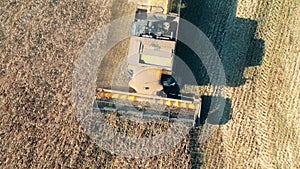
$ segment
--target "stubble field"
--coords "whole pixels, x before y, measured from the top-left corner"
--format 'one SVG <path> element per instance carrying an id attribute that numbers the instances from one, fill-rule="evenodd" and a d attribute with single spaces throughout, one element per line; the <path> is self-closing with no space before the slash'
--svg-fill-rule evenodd
<path id="1" fill-rule="evenodd" d="M 300 111 L 300 11 L 299 2 L 283 0 L 271 1 L 240 1 L 186 0 L 186 8 L 182 9 L 182 17 L 190 21 L 201 29 L 209 38 L 219 53 L 226 73 L 227 85 L 221 86 L 207 82 L 201 66 L 189 64 L 194 54 L 183 45 L 178 45 L 178 55 L 184 53 L 188 63 L 198 77 L 200 95 L 212 96 L 217 93 L 230 101 L 230 118 L 218 128 L 206 142 L 200 143 L 197 137 L 202 128 L 196 128 L 174 148 L 167 152 L 153 157 L 134 159 L 122 157 L 103 150 L 84 133 L 76 116 L 72 99 L 72 73 L 76 59 L 87 41 L 99 27 L 134 10 L 134 5 L 125 1 L 53 1 L 0 1 L 0 116 L 0 168 L 167 168 L 236 168 L 299 168 L 300 152 Z M 123 40 L 103 59 L 109 69 L 100 72 L 99 84 L 108 87 L 113 73 L 110 69 L 118 64 L 126 52 L 127 40 Z"/>

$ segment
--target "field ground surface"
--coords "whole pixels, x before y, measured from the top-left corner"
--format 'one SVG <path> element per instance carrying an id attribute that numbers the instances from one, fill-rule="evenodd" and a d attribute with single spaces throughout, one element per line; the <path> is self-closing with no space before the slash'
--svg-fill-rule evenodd
<path id="1" fill-rule="evenodd" d="M 224 111 L 228 112 L 226 120 L 218 125 L 218 129 L 204 143 L 199 140 L 200 127 L 191 130 L 188 136 L 171 150 L 155 156 L 144 158 L 126 158 L 104 150 L 85 134 L 76 116 L 72 99 L 72 75 L 75 62 L 89 38 L 102 26 L 115 19 L 134 12 L 135 4 L 126 0 L 28 1 L 1 0 L 0 6 L 0 168 L 201 168 L 300 168 L 300 70 L 300 3 L 295 0 L 232 0 L 223 1 L 209 0 L 183 0 L 184 6 L 180 15 L 195 25 L 206 34 L 220 55 L 226 76 L 226 85 L 211 84 L 205 68 L 192 51 L 182 43 L 177 44 L 177 54 L 189 65 L 197 80 L 197 86 L 187 86 L 191 91 L 196 90 L 204 99 L 212 96 L 221 96 L 228 101 Z M 114 76 L 121 75 L 115 73 L 114 68 L 121 67 L 128 50 L 128 39 L 124 39 L 108 52 L 99 67 L 97 85 L 110 88 Z M 109 123 L 123 129 L 122 134 L 146 137 L 143 127 L 158 132 L 166 126 L 140 126 L 125 119 L 117 119 L 112 115 Z M 129 31 L 125 28 L 121 30 L 109 30 L 108 39 L 113 31 Z M 115 78 L 118 85 L 127 79 Z M 203 122 L 209 122 L 208 118 Z"/>

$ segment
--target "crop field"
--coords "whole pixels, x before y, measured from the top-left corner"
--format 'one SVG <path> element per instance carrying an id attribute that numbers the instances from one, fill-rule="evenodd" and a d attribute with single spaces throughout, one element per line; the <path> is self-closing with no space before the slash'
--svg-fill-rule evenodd
<path id="1" fill-rule="evenodd" d="M 212 84 L 201 61 L 197 62 L 195 53 L 181 42 L 177 44 L 177 54 L 190 67 L 196 78 L 198 86 L 187 86 L 188 90 L 197 91 L 204 99 L 211 96 L 220 96 L 228 101 L 224 111 L 228 113 L 224 120 L 204 143 L 199 137 L 202 127 L 195 128 L 171 150 L 155 156 L 142 158 L 129 158 L 104 150 L 85 133 L 76 115 L 72 98 L 73 72 L 76 60 L 80 55 L 85 45 L 98 29 L 113 20 L 132 13 L 135 9 L 135 3 L 125 0 L 79 0 L 75 1 L 59 0 L 22 1 L 10 0 L 0 0 L 0 7 L 0 168 L 292 168 L 300 168 L 300 36 L 300 2 L 296 0 L 229 0 L 225 1 L 207 0 L 183 0 L 184 5 L 181 11 L 181 16 L 195 25 L 209 38 L 219 54 L 226 76 L 226 85 Z M 114 71 L 126 57 L 128 49 L 129 39 L 124 39 L 109 51 L 101 63 L 97 72 L 97 86 L 109 88 L 112 81 L 122 87 L 127 87 L 126 78 Z M 119 119 L 113 113 L 109 118 L 109 125 L 119 128 L 121 134 L 136 137 L 147 137 L 166 130 L 167 125 L 140 125 L 136 123 L 129 123 L 127 119 Z M 114 31 L 130 31 L 129 27 Z M 113 31 L 108 29 L 108 39 Z M 203 119 L 206 124 L 210 119 Z"/>

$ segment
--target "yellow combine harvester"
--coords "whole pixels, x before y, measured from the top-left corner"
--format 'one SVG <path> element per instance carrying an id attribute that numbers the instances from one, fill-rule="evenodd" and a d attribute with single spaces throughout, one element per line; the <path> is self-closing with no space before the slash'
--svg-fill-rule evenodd
<path id="1" fill-rule="evenodd" d="M 96 96 L 96 104 L 101 110 L 119 112 L 125 114 L 141 114 L 148 117 L 166 118 L 170 120 L 178 120 L 186 122 L 192 122 L 193 126 L 197 125 L 200 117 L 201 101 L 199 98 L 191 97 L 187 97 L 180 93 L 180 88 L 173 76 L 173 65 L 179 25 L 179 12 L 175 13 L 171 13 L 170 8 L 171 1 L 174 4 L 174 0 L 156 1 L 150 0 L 148 5 L 138 5 L 131 29 L 131 35 L 128 55 L 127 60 L 127 67 L 126 74 L 130 79 L 129 83 L 132 93 L 105 89 L 97 89 Z"/>

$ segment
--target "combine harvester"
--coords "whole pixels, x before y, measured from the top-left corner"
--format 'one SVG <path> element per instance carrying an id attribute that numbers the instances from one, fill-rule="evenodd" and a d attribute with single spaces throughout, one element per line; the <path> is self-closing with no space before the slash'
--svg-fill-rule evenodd
<path id="1" fill-rule="evenodd" d="M 179 8 L 175 14 L 172 6 L 174 1 L 168 0 L 163 1 L 153 4 L 141 5 L 137 7 L 135 16 L 132 24 L 129 51 L 127 59 L 127 68 L 126 73 L 130 80 L 129 82 L 130 92 L 125 92 L 99 88 L 96 92 L 96 106 L 103 111 L 116 112 L 120 114 L 139 115 L 145 117 L 166 119 L 170 121 L 178 120 L 184 122 L 190 122 L 194 126 L 198 125 L 200 120 L 201 102 L 200 98 L 190 97 L 185 96 L 180 93 L 180 89 L 176 81 L 172 75 L 174 56 L 175 58 L 175 49 L 179 25 Z"/>

